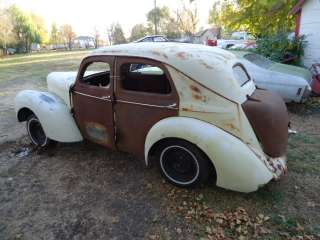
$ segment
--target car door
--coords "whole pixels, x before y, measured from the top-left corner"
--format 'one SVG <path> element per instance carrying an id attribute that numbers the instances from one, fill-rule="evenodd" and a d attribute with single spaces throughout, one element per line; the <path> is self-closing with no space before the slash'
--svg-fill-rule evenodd
<path id="1" fill-rule="evenodd" d="M 114 57 L 106 56 L 91 56 L 82 61 L 76 82 L 72 90 L 72 102 L 75 119 L 79 127 L 81 132 L 85 138 L 104 146 L 114 149 L 115 148 L 114 135 L 113 102 L 114 98 L 113 91 L 113 69 Z"/>
<path id="2" fill-rule="evenodd" d="M 118 149 L 124 151 L 143 156 L 144 152 L 144 147 L 146 135 L 153 125 L 162 119 L 169 117 L 178 115 L 179 98 L 169 73 L 163 64 L 149 59 L 128 57 L 117 57 L 116 62 L 116 72 L 117 78 L 115 81 L 115 103 L 114 108 L 115 114 L 116 144 Z"/>

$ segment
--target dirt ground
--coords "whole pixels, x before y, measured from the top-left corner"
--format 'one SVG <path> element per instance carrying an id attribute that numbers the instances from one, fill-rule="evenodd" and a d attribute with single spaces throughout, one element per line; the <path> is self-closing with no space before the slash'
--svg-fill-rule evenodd
<path id="1" fill-rule="evenodd" d="M 45 89 L 45 77 L 50 71 L 65 70 L 76 70 L 80 60 L 86 53 L 81 52 L 72 54 L 28 57 L 0 60 L 0 239 L 320 239 L 320 104 L 318 99 L 314 99 L 303 105 L 289 105 L 292 127 L 298 130 L 298 134 L 290 137 L 288 157 L 289 175 L 277 182 L 272 182 L 255 193 L 245 194 L 228 191 L 215 187 L 212 182 L 201 188 L 189 190 L 180 189 L 164 182 L 156 168 L 149 169 L 145 168 L 143 160 L 129 154 L 113 152 L 87 142 L 72 144 L 59 144 L 54 148 L 45 150 L 34 149 L 26 135 L 25 126 L 16 121 L 14 110 L 14 97 L 21 89 Z"/>

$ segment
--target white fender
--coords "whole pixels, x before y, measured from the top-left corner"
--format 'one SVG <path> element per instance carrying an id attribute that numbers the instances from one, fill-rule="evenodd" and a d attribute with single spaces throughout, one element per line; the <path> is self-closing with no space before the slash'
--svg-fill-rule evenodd
<path id="1" fill-rule="evenodd" d="M 62 99 L 56 95 L 52 93 L 29 90 L 25 90 L 18 93 L 15 99 L 15 110 L 19 120 L 19 111 L 23 109 L 29 109 L 37 116 L 40 121 L 44 131 L 47 136 L 51 139 L 61 142 L 75 142 L 82 141 L 83 138 L 79 130 L 71 113 L 70 114 L 70 109 Z"/>
<path id="2" fill-rule="evenodd" d="M 217 127 L 213 125 L 196 119 L 184 117 L 172 117 L 161 120 L 151 128 L 147 135 L 145 143 L 145 156 L 146 164 L 148 164 L 148 155 L 151 147 L 161 139 L 170 138 L 178 138 L 186 140 L 198 146 L 211 160 L 216 170 L 217 176 L 217 185 L 227 189 L 243 192 L 249 192 L 256 191 L 258 188 L 267 183 L 273 178 L 273 174 L 259 158 L 254 153 L 248 146 L 239 139 Z"/>

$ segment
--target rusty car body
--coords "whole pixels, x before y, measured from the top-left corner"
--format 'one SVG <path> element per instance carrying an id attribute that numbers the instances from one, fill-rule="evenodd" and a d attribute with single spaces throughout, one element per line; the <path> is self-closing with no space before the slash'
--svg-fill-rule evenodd
<path id="1" fill-rule="evenodd" d="M 286 107 L 281 97 L 268 91 L 257 88 L 244 67 L 234 55 L 224 50 L 200 45 L 168 43 L 132 43 L 99 49 L 83 59 L 78 72 L 57 72 L 49 74 L 47 78 L 49 92 L 25 90 L 17 94 L 15 101 L 15 108 L 19 122 L 26 121 L 28 133 L 33 143 L 39 146 L 47 146 L 51 141 L 68 142 L 75 142 L 87 139 L 111 149 L 128 152 L 144 157 L 146 166 L 156 162 L 164 177 L 170 182 L 179 186 L 195 186 L 204 182 L 214 173 L 216 184 L 224 188 L 244 192 L 253 192 L 273 179 L 278 179 L 286 170 L 286 154 L 289 122 Z M 93 67 L 100 64 L 104 67 Z"/>

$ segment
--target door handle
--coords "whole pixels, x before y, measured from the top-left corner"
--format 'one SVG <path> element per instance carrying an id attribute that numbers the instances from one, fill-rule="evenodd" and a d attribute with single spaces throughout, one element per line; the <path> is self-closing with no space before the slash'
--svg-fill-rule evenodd
<path id="1" fill-rule="evenodd" d="M 111 96 L 102 96 L 101 99 L 111 101 Z"/>

